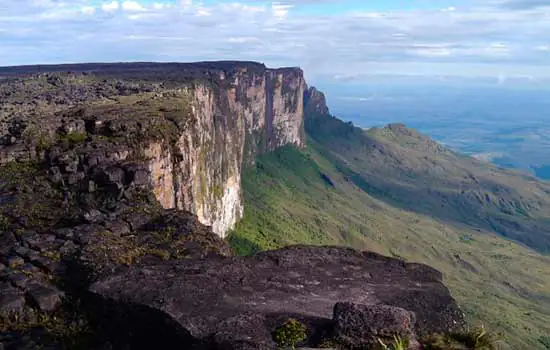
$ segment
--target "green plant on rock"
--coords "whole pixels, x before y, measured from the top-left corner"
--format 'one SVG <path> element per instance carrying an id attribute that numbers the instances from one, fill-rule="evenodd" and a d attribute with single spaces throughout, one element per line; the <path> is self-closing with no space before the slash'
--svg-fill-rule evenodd
<path id="1" fill-rule="evenodd" d="M 279 347 L 290 347 L 294 349 L 297 343 L 306 339 L 306 335 L 307 327 L 303 324 L 295 319 L 290 319 L 286 320 L 285 324 L 277 328 L 273 333 L 273 338 Z"/>
<path id="2" fill-rule="evenodd" d="M 7 217 L 2 214 L 0 214 L 0 230 L 4 230 L 3 231 L 10 229 L 11 225 L 11 220 Z"/>
<path id="3" fill-rule="evenodd" d="M 70 315 L 63 311 L 57 315 L 39 312 L 33 315 L 24 315 L 16 313 L 12 313 L 4 315 L 0 315 L 0 332 L 6 333 L 15 332 L 24 334 L 30 331 L 38 329 L 44 331 L 43 338 L 44 341 L 52 341 L 60 343 L 61 347 L 65 349 L 82 349 L 89 348 L 90 342 L 94 339 L 93 335 L 93 331 L 87 319 L 78 314 Z"/>
<path id="4" fill-rule="evenodd" d="M 31 124 L 23 131 L 22 136 L 23 141 L 26 146 L 30 148 L 35 148 L 38 152 L 46 150 L 53 144 L 53 138 L 47 131 L 40 128 L 36 124 Z"/>
<path id="5" fill-rule="evenodd" d="M 339 346 L 338 342 L 334 339 L 324 339 L 318 344 L 318 348 L 322 348 L 320 349 L 327 348 L 338 348 Z"/>
<path id="6" fill-rule="evenodd" d="M 88 136 L 89 135 L 85 132 L 71 132 L 64 135 L 58 135 L 58 142 L 68 148 L 72 148 L 77 145 L 87 140 Z"/>
<path id="7" fill-rule="evenodd" d="M 223 196 L 224 192 L 221 186 L 216 184 L 216 185 L 213 186 L 212 191 L 213 194 L 216 199 L 221 199 Z"/>
<path id="8" fill-rule="evenodd" d="M 494 350 L 498 349 L 497 343 L 493 335 L 485 330 L 483 324 L 478 330 L 468 330 L 460 332 L 455 332 L 447 334 L 438 334 L 430 336 L 422 340 L 422 342 L 424 349 L 431 350 L 460 350 L 464 349 L 481 350 Z"/>
<path id="9" fill-rule="evenodd" d="M 384 341 L 379 338 L 377 339 L 379 343 L 383 350 L 404 350 L 408 349 L 409 345 L 409 341 L 408 338 L 401 338 L 400 336 L 394 335 L 393 340 L 393 342 L 388 345 Z"/>
<path id="10" fill-rule="evenodd" d="M 550 336 L 541 336 L 538 340 L 545 348 L 550 350 Z"/>

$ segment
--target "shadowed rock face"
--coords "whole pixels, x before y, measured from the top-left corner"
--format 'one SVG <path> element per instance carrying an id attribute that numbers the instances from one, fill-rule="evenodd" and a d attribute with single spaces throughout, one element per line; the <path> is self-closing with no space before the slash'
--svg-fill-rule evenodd
<path id="1" fill-rule="evenodd" d="M 384 305 L 365 305 L 349 303 L 337 303 L 334 308 L 334 328 L 335 338 L 339 340 L 342 345 L 351 348 L 374 348 L 378 343 L 378 339 L 398 337 L 414 342 L 414 314 L 401 308 Z"/>
<path id="2" fill-rule="evenodd" d="M 269 346 L 273 346 L 269 335 L 274 326 L 286 318 L 295 315 L 309 323 L 324 319 L 328 322 L 332 316 L 335 303 L 341 301 L 363 304 L 384 304 L 400 307 L 416 313 L 416 332 L 420 334 L 446 331 L 463 326 L 463 316 L 441 281 L 440 272 L 423 265 L 411 264 L 370 253 L 362 253 L 346 248 L 295 246 L 250 257 L 239 257 L 189 261 L 184 264 L 169 262 L 145 266 L 136 266 L 97 282 L 91 287 L 91 291 L 98 297 L 124 304 L 130 303 L 161 311 L 198 339 L 216 339 L 223 332 L 234 334 L 232 339 L 251 340 Z"/>

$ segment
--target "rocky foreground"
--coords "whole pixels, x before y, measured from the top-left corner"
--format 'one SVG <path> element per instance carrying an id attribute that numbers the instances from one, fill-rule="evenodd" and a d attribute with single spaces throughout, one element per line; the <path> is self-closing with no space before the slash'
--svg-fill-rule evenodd
<path id="1" fill-rule="evenodd" d="M 131 332 L 133 345 L 147 342 L 149 335 L 141 329 L 160 329 L 170 322 L 173 327 L 165 345 L 169 348 L 173 339 L 181 339 L 177 342 L 206 343 L 213 348 L 229 349 L 234 348 L 274 348 L 271 332 L 290 318 L 296 318 L 308 326 L 307 344 L 316 345 L 326 339 L 340 339 L 343 345 L 362 347 L 377 344 L 377 337 L 390 338 L 394 335 L 413 337 L 417 335 L 446 332 L 463 326 L 463 316 L 441 281 L 441 275 L 436 271 L 423 265 L 406 263 L 367 252 L 363 253 L 344 248 L 298 246 L 259 254 L 251 257 L 217 258 L 180 262 L 166 262 L 128 268 L 93 284 L 90 289 L 96 299 L 111 303 L 108 319 L 121 320 L 121 325 L 112 325 L 117 331 L 129 326 L 136 327 Z M 131 305 L 150 308 L 134 310 Z M 128 314 L 132 314 L 132 323 L 128 325 Z"/>
<path id="2" fill-rule="evenodd" d="M 75 75 L 54 74 L 9 78 L 2 83 L 2 152 L 0 174 L 0 349 L 152 349 L 271 349 L 276 347 L 272 332 L 292 317 L 306 325 L 307 336 L 300 344 L 306 346 L 334 343 L 345 348 L 371 348 L 379 338 L 391 339 L 395 334 L 413 340 L 423 335 L 463 328 L 463 315 L 441 280 L 441 274 L 429 267 L 344 248 L 299 246 L 238 258 L 210 224 L 228 227 L 241 209 L 239 182 L 233 183 L 248 156 L 288 143 L 300 143 L 302 107 L 296 107 L 304 88 L 301 73 L 290 71 L 266 71 L 264 66 L 224 64 L 185 68 L 186 72 L 168 88 L 153 81 L 176 67 L 162 65 L 119 73 L 127 80 L 111 80 L 116 69 L 91 74 Z M 230 79 L 249 81 L 244 88 L 219 83 Z M 214 140 L 197 133 L 208 129 Z M 238 118 L 250 118 L 256 129 Z M 224 126 L 235 132 L 224 135 Z M 90 95 L 90 101 L 76 98 Z M 288 105 L 272 105 L 274 100 Z"/>

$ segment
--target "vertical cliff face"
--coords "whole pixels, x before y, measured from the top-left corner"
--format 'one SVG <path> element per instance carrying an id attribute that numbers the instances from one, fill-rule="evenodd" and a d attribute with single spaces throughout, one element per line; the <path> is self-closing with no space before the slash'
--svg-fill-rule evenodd
<path id="1" fill-rule="evenodd" d="M 224 236 L 235 224 L 242 215 L 241 174 L 242 167 L 252 163 L 257 155 L 287 144 L 304 145 L 304 96 L 305 84 L 302 70 L 296 68 L 268 69 L 262 64 L 250 62 L 203 62 L 188 64 L 142 64 L 86 66 L 75 66 L 70 69 L 91 69 L 90 73 L 48 74 L 29 77 L 0 86 L 0 97 L 11 102 L 0 105 L 0 112 L 12 115 L 11 119 L 0 124 L 0 162 L 7 162 L 18 158 L 35 159 L 44 157 L 44 149 L 61 141 L 69 144 L 84 156 L 90 149 L 125 149 L 128 155 L 122 162 L 145 162 L 154 195 L 163 207 L 187 210 L 195 214 L 203 224 L 210 225 L 217 234 Z M 71 182 L 86 182 L 91 174 L 73 176 Z"/>
<path id="2" fill-rule="evenodd" d="M 193 121 L 178 137 L 175 145 L 169 146 L 164 142 L 151 142 L 144 152 L 148 160 L 154 194 L 164 208 L 176 208 L 194 212 L 203 224 L 210 225 L 215 233 L 224 236 L 242 216 L 243 210 L 241 190 L 241 171 L 244 164 L 252 162 L 258 154 L 287 144 L 304 145 L 303 100 L 305 85 L 302 71 L 298 69 L 287 69 L 273 70 L 241 67 L 231 71 L 215 71 L 210 81 L 197 83 L 190 89 L 191 117 Z"/>

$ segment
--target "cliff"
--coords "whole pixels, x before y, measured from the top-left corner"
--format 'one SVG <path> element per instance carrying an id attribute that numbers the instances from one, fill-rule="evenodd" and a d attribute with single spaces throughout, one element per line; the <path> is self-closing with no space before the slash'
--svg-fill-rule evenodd
<path id="1" fill-rule="evenodd" d="M 29 136 L 31 145 L 38 138 L 34 129 L 43 132 L 45 124 L 49 132 L 39 138 L 54 139 L 62 125 L 71 125 L 65 133 L 83 133 L 87 135 L 139 140 L 138 148 L 134 143 L 116 143 L 117 148 L 125 148 L 119 161 L 125 161 L 138 155 L 145 157 L 154 194 L 164 208 L 177 208 L 195 213 L 201 222 L 212 227 L 213 231 L 222 236 L 231 229 L 242 215 L 241 170 L 244 162 L 252 162 L 257 155 L 286 144 L 303 145 L 303 96 L 305 83 L 301 69 L 267 69 L 263 65 L 251 63 L 221 62 L 173 65 L 85 66 L 68 66 L 69 69 L 91 70 L 94 74 L 44 74 L 12 80 L 2 86 L 0 96 L 3 101 L 2 114 L 4 118 L 4 150 L 3 161 L 11 160 L 26 150 L 21 148 L 25 135 Z M 170 142 L 161 137 L 149 137 L 144 129 L 153 129 L 158 121 L 174 123 Z M 125 81 L 99 79 L 110 75 L 123 76 Z M 43 113 L 47 114 L 25 120 L 24 116 L 35 116 Z M 177 123 L 185 119 L 185 125 Z"/>
<path id="2" fill-rule="evenodd" d="M 322 340 L 342 342 L 344 346 L 362 348 L 374 345 L 379 337 L 398 335 L 412 339 L 431 333 L 459 329 L 464 325 L 463 315 L 441 281 L 441 274 L 426 266 L 338 247 L 295 247 L 244 258 L 235 257 L 223 236 L 243 214 L 241 175 L 244 168 L 255 162 L 258 155 L 291 144 L 295 150 L 304 145 L 304 97 L 311 100 L 312 94 L 304 94 L 305 84 L 301 70 L 292 68 L 273 70 L 257 63 L 221 62 L 189 64 L 156 64 L 88 65 L 0 69 L 1 154 L 0 188 L 0 348 L 15 349 L 46 347 L 53 349 L 148 349 L 155 346 L 170 349 L 276 349 L 271 332 L 288 318 L 295 317 L 307 324 L 308 333 L 303 345 L 318 346 Z M 57 73 L 40 73 L 43 68 Z"/>

